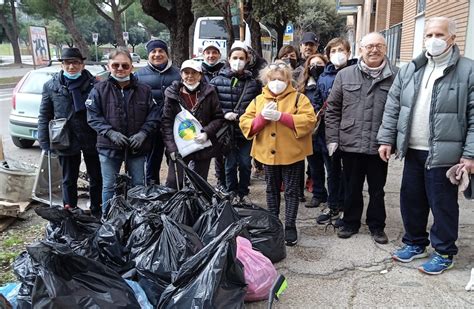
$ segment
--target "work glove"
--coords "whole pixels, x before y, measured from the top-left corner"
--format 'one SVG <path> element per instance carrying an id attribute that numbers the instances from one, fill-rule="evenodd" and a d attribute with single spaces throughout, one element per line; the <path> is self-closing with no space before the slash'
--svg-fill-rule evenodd
<path id="1" fill-rule="evenodd" d="M 458 185 L 458 189 L 460 193 L 466 190 L 468 186 L 470 181 L 469 177 L 469 173 L 463 163 L 459 164 L 457 164 L 452 167 L 446 172 L 446 176 L 450 181 L 453 185 Z"/>
<path id="2" fill-rule="evenodd" d="M 204 144 L 208 139 L 207 133 L 203 132 L 198 134 L 197 134 L 194 140 L 195 140 L 196 143 L 200 144 Z"/>
<path id="3" fill-rule="evenodd" d="M 181 154 L 180 156 L 179 152 L 175 151 L 177 152 L 172 152 L 168 155 L 170 155 L 170 159 L 174 162 L 175 162 L 179 159 L 182 159 Z"/>
<path id="4" fill-rule="evenodd" d="M 327 144 L 327 147 L 329 156 L 332 156 L 334 154 L 338 147 L 338 143 L 331 143 Z"/>
<path id="5" fill-rule="evenodd" d="M 264 119 L 272 121 L 279 121 L 281 117 L 281 112 L 278 111 L 276 102 L 272 101 L 272 102 L 267 103 L 264 107 L 261 113 Z"/>
<path id="6" fill-rule="evenodd" d="M 112 142 L 118 146 L 123 147 L 128 146 L 129 144 L 129 140 L 126 136 L 119 132 L 113 130 L 109 130 L 106 134 L 106 135 Z"/>
<path id="7" fill-rule="evenodd" d="M 238 115 L 238 114 L 233 112 L 229 112 L 225 114 L 224 117 L 227 120 L 231 121 L 235 121 L 237 119 Z"/>
<path id="8" fill-rule="evenodd" d="M 147 136 L 144 132 L 141 131 L 133 135 L 129 138 L 130 146 L 132 148 L 136 150 L 140 149 Z"/>

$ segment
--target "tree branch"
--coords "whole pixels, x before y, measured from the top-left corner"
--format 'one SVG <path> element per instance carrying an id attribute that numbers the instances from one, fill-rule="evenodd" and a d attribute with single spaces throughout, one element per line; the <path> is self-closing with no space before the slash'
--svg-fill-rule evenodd
<path id="1" fill-rule="evenodd" d="M 97 5 L 97 3 L 93 0 L 89 0 L 90 4 L 95 8 L 99 15 L 103 16 L 102 17 L 108 21 L 113 23 L 114 22 L 113 18 L 108 15 L 103 11 L 101 7 Z"/>
<path id="2" fill-rule="evenodd" d="M 118 10 L 118 11 L 120 14 L 129 8 L 134 2 L 134 0 L 131 0 L 128 4 L 124 4 L 126 5 L 121 9 Z"/>
<path id="3" fill-rule="evenodd" d="M 149 0 L 141 0 L 142 8 L 144 13 L 152 17 L 156 20 L 166 25 L 169 29 L 172 28 L 176 20 L 176 13 L 166 8 L 159 3 L 159 1 Z"/>

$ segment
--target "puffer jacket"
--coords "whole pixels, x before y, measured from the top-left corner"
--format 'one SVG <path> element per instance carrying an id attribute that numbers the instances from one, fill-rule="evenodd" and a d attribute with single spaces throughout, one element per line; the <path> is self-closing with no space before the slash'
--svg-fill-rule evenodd
<path id="1" fill-rule="evenodd" d="M 162 120 L 162 135 L 168 153 L 177 152 L 177 147 L 174 139 L 173 128 L 176 115 L 181 111 L 181 106 L 189 111 L 200 123 L 203 127 L 202 131 L 206 133 L 212 144 L 211 148 L 207 148 L 191 154 L 186 157 L 192 160 L 201 160 L 210 158 L 215 156 L 219 150 L 218 144 L 215 138 L 216 133 L 221 127 L 224 121 L 222 110 L 221 110 L 217 94 L 212 86 L 206 83 L 200 83 L 197 95 L 197 102 L 193 110 L 189 110 L 180 95 L 180 90 L 183 85 L 180 81 L 175 81 L 172 85 L 165 90 L 165 102 Z"/>
<path id="2" fill-rule="evenodd" d="M 425 166 L 429 168 L 436 167 L 451 166 L 458 163 L 461 157 L 474 159 L 474 61 L 461 56 L 458 47 L 454 45 L 453 54 L 442 76 L 434 82 L 429 120 L 430 131 L 429 152 Z M 428 59 L 423 53 L 401 69 L 390 90 L 381 126 L 377 137 L 378 143 L 396 146 L 397 156 L 402 158 L 406 155 L 410 134 L 410 125 L 421 82 Z"/>
<path id="3" fill-rule="evenodd" d="M 339 71 L 332 63 L 328 63 L 325 67 L 323 73 L 319 77 L 317 82 L 318 88 L 322 102 L 317 104 L 322 105 L 324 101 L 328 98 L 336 76 Z M 358 59 L 349 59 L 345 67 L 344 68 L 352 65 L 357 64 Z"/>
<path id="4" fill-rule="evenodd" d="M 234 73 L 227 64 L 219 73 L 220 74 L 211 80 L 210 84 L 215 87 L 223 113 L 225 114 L 233 111 L 237 113 L 240 117 L 245 111 L 247 107 L 254 98 L 261 93 L 261 86 L 256 80 L 252 78 L 252 73 L 245 70 L 243 76 L 237 76 L 235 72 Z M 238 121 L 235 121 L 234 126 L 234 138 L 244 140 L 242 133 L 238 125 Z M 243 98 L 238 110 L 234 110 L 242 94 Z M 247 88 L 245 93 L 242 92 L 246 81 L 248 83 Z"/>
<path id="5" fill-rule="evenodd" d="M 327 100 L 328 106 L 325 116 L 326 134 L 326 143 L 337 143 L 341 151 L 373 155 L 378 154 L 378 143 L 376 138 L 382 119 L 388 92 L 392 84 L 398 68 L 392 67 L 387 59 L 387 63 L 380 75 L 375 79 L 360 70 L 360 64 L 350 66 L 343 69 L 337 74 L 330 94 Z"/>
<path id="6" fill-rule="evenodd" d="M 74 112 L 74 105 L 72 95 L 66 87 L 63 75 L 63 70 L 53 75 L 52 79 L 44 84 L 38 119 L 38 140 L 42 149 L 49 149 L 49 123 L 51 119 L 66 118 L 71 117 L 67 124 L 71 145 L 68 149 L 62 150 L 56 150 L 57 154 L 65 156 L 78 154 L 81 150 L 87 153 L 96 153 L 96 133 L 87 123 L 87 119 L 86 110 L 78 112 Z M 96 81 L 89 71 L 83 69 L 82 73 L 84 81 L 80 89 L 82 97 L 85 102 Z"/>
<path id="7" fill-rule="evenodd" d="M 96 84 L 90 94 L 87 106 L 88 124 L 98 133 L 97 142 L 97 148 L 120 150 L 123 148 L 114 144 L 106 135 L 108 131 L 113 130 L 121 133 L 129 137 L 141 131 L 147 136 L 137 155 L 146 154 L 151 148 L 151 137 L 156 130 L 158 125 L 158 121 L 157 106 L 152 98 L 150 87 L 137 81 L 136 77 L 131 74 L 130 84 L 126 86 L 127 94 L 111 76 L 106 80 Z"/>
<path id="8" fill-rule="evenodd" d="M 227 63 L 223 62 L 220 62 L 215 64 L 214 67 L 210 67 L 208 66 L 203 62 L 201 67 L 202 69 L 202 73 L 203 77 L 202 78 L 205 82 L 210 83 L 211 80 L 218 75 L 220 71 L 224 66 Z"/>

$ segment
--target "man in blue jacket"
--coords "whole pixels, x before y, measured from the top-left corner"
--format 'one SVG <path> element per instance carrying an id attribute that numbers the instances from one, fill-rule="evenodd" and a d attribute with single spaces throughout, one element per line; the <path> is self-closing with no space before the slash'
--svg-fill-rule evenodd
<path id="1" fill-rule="evenodd" d="M 173 81 L 179 81 L 181 78 L 179 69 L 173 65 L 172 61 L 169 57 L 167 44 L 163 41 L 158 39 L 151 39 L 146 45 L 148 56 L 148 61 L 147 66 L 138 70 L 135 75 L 139 82 L 143 83 L 151 87 L 153 96 L 158 108 L 158 129 L 151 138 L 152 142 L 152 148 L 147 157 L 147 173 L 146 178 L 148 183 L 152 182 L 158 184 L 160 183 L 160 171 L 165 147 L 161 133 L 160 128 L 161 119 L 164 102 L 164 90 L 171 85 Z"/>
<path id="2" fill-rule="evenodd" d="M 378 154 L 386 162 L 396 147 L 397 156 L 405 159 L 400 195 L 400 206 L 405 232 L 402 240 L 405 245 L 393 254 L 393 258 L 401 262 L 407 262 L 428 256 L 426 249 L 430 242 L 427 231 L 428 216 L 431 209 L 434 220 L 430 233 L 431 243 L 435 250 L 430 259 L 419 267 L 420 271 L 429 274 L 439 274 L 453 266 L 453 257 L 459 251 L 455 243 L 458 237 L 459 212 L 458 197 L 458 188 L 447 179 L 446 172 L 450 167 L 459 163 L 463 164 L 468 172 L 474 172 L 474 62 L 461 56 L 455 41 L 456 26 L 454 21 L 445 17 L 433 17 L 426 21 L 424 40 L 426 50 L 400 70 L 389 93 L 381 126 L 377 138 L 380 145 Z"/>

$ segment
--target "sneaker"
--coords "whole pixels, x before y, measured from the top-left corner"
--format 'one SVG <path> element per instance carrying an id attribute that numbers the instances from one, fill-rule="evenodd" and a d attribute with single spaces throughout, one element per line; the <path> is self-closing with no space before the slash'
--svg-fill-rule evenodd
<path id="1" fill-rule="evenodd" d="M 406 263 L 410 262 L 415 259 L 423 258 L 428 256 L 428 254 L 425 247 L 424 246 L 414 245 L 405 245 L 400 249 L 394 252 L 392 256 L 393 259 L 401 262 Z"/>
<path id="2" fill-rule="evenodd" d="M 339 211 L 339 218 L 337 218 L 334 224 L 334 225 L 336 228 L 340 228 L 344 226 L 343 215 L 345 214 L 341 211 Z"/>
<path id="3" fill-rule="evenodd" d="M 453 259 L 452 256 L 444 255 L 439 254 L 438 252 L 434 252 L 431 256 L 430 260 L 419 267 L 418 268 L 421 272 L 432 275 L 435 275 L 440 274 L 446 270 L 451 269 L 454 265 Z"/>
<path id="4" fill-rule="evenodd" d="M 335 209 L 326 208 L 322 213 L 322 214 L 318 216 L 316 220 L 317 224 L 326 224 L 330 222 L 339 218 L 340 216 L 339 210 Z"/>
<path id="5" fill-rule="evenodd" d="M 372 232 L 371 231 L 371 235 L 376 243 L 383 244 L 387 244 L 388 242 L 388 238 L 386 234 L 383 230 L 376 230 Z"/>
<path id="6" fill-rule="evenodd" d="M 299 198 L 299 202 L 303 203 L 306 202 L 306 199 L 304 195 L 301 195 Z"/>
<path id="7" fill-rule="evenodd" d="M 358 230 L 351 229 L 347 227 L 343 226 L 342 229 L 341 229 L 337 232 L 337 236 L 340 238 L 346 239 L 351 237 L 353 235 L 358 233 Z"/>
<path id="8" fill-rule="evenodd" d="M 245 204 L 250 205 L 252 204 L 252 202 L 249 197 L 248 195 L 244 195 L 246 196 L 241 196 L 239 197 L 239 201 L 241 204 Z"/>
<path id="9" fill-rule="evenodd" d="M 285 230 L 285 241 L 287 246 L 293 246 L 297 244 L 297 232 L 296 227 L 286 227 Z"/>
<path id="10" fill-rule="evenodd" d="M 322 201 L 315 197 L 312 197 L 312 198 L 309 203 L 305 204 L 305 207 L 308 208 L 315 208 L 319 207 L 323 202 L 324 204 L 324 201 Z"/>

